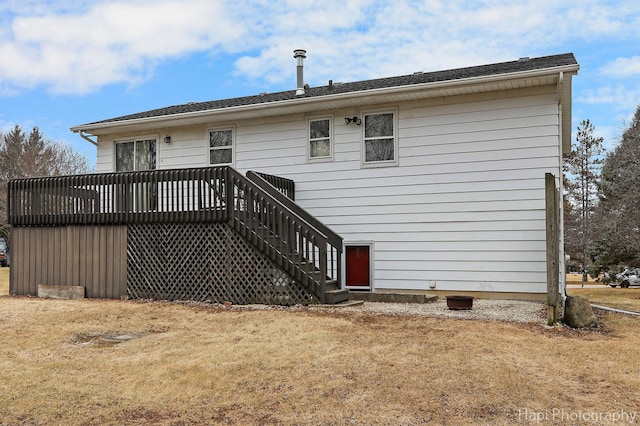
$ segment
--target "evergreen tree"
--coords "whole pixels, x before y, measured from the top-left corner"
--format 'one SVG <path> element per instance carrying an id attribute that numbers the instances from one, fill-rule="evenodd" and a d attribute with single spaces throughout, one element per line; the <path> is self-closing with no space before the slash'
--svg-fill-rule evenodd
<path id="1" fill-rule="evenodd" d="M 594 220 L 597 224 L 597 235 L 596 242 L 598 249 L 598 261 L 603 265 L 610 265 L 623 264 L 631 266 L 640 266 L 640 107 L 639 105 L 628 128 L 624 131 L 619 144 L 615 149 L 607 155 L 602 168 L 600 187 L 601 191 L 600 202 Z"/>
<path id="2" fill-rule="evenodd" d="M 569 204 L 569 209 L 565 208 L 565 213 L 570 212 L 573 220 L 565 222 L 565 238 L 570 244 L 566 247 L 570 255 L 581 258 L 583 268 L 590 264 L 589 248 L 592 242 L 592 229 L 591 218 L 598 200 L 598 182 L 604 149 L 602 145 L 604 139 L 594 137 L 594 127 L 588 119 L 582 121 L 577 129 L 576 143 L 572 147 L 571 153 L 565 157 L 563 168 L 565 180 L 565 196 Z"/>

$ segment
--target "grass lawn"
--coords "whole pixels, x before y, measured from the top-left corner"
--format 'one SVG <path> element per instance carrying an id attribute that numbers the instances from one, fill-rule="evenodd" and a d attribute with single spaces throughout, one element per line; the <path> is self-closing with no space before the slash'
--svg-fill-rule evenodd
<path id="1" fill-rule="evenodd" d="M 153 424 L 158 425 L 239 424 L 452 424 L 608 424 L 616 416 L 635 416 L 640 403 L 640 374 L 640 318 L 604 312 L 598 313 L 602 328 L 595 331 L 580 331 L 561 326 L 549 328 L 537 323 L 524 324 L 420 317 L 343 313 L 338 310 L 284 309 L 253 311 L 188 304 L 150 303 L 97 300 L 67 301 L 0 296 L 0 424 L 23 425 Z M 136 337 L 118 344 L 112 340 L 117 337 Z"/>
<path id="2" fill-rule="evenodd" d="M 5 267 L 0 267 L 0 296 L 4 296 L 9 294 L 9 273 L 10 269 Z"/>
<path id="3" fill-rule="evenodd" d="M 640 312 L 640 288 L 615 288 L 604 286 L 597 288 L 567 288 L 567 295 L 584 295 L 589 299 L 590 303 L 609 307 Z"/>

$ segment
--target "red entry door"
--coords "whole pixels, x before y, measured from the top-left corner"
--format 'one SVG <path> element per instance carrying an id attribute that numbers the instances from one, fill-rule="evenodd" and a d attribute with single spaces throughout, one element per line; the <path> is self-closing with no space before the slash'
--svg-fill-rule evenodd
<path id="1" fill-rule="evenodd" d="M 370 287 L 370 246 L 345 246 L 346 258 L 346 286 L 357 287 Z"/>

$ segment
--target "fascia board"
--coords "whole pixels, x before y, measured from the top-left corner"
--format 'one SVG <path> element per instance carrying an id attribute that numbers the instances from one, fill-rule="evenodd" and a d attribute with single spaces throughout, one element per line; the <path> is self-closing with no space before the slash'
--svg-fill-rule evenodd
<path id="1" fill-rule="evenodd" d="M 409 92 L 424 92 L 427 98 L 428 92 L 450 88 L 458 86 L 466 87 L 470 94 L 474 86 L 506 80 L 520 80 L 564 73 L 577 73 L 580 65 L 565 66 L 477 77 L 392 87 L 380 88 L 360 91 L 318 96 L 307 98 L 291 99 L 260 104 L 248 105 L 152 117 L 75 126 L 71 127 L 71 131 L 88 133 L 96 135 L 106 133 L 119 128 L 123 129 L 144 128 L 177 126 L 201 123 L 225 116 L 230 120 L 242 115 L 250 113 L 254 116 L 262 115 L 266 116 L 281 115 L 300 112 L 308 107 L 308 111 L 322 109 L 324 104 L 334 103 L 333 107 L 339 108 L 342 103 L 345 107 L 353 105 L 353 101 L 362 98 L 397 95 Z"/>

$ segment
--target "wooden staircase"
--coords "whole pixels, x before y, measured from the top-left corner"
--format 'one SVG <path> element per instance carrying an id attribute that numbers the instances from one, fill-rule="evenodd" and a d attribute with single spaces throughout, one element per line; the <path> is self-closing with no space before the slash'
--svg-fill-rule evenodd
<path id="1" fill-rule="evenodd" d="M 264 175 L 249 171 L 245 177 L 229 167 L 226 200 L 230 226 L 258 250 L 268 257 L 293 278 L 295 282 L 316 296 L 321 304 L 336 304 L 347 301 L 349 297 L 348 291 L 342 288 L 341 277 L 342 238 L 303 209 L 267 180 Z"/>

